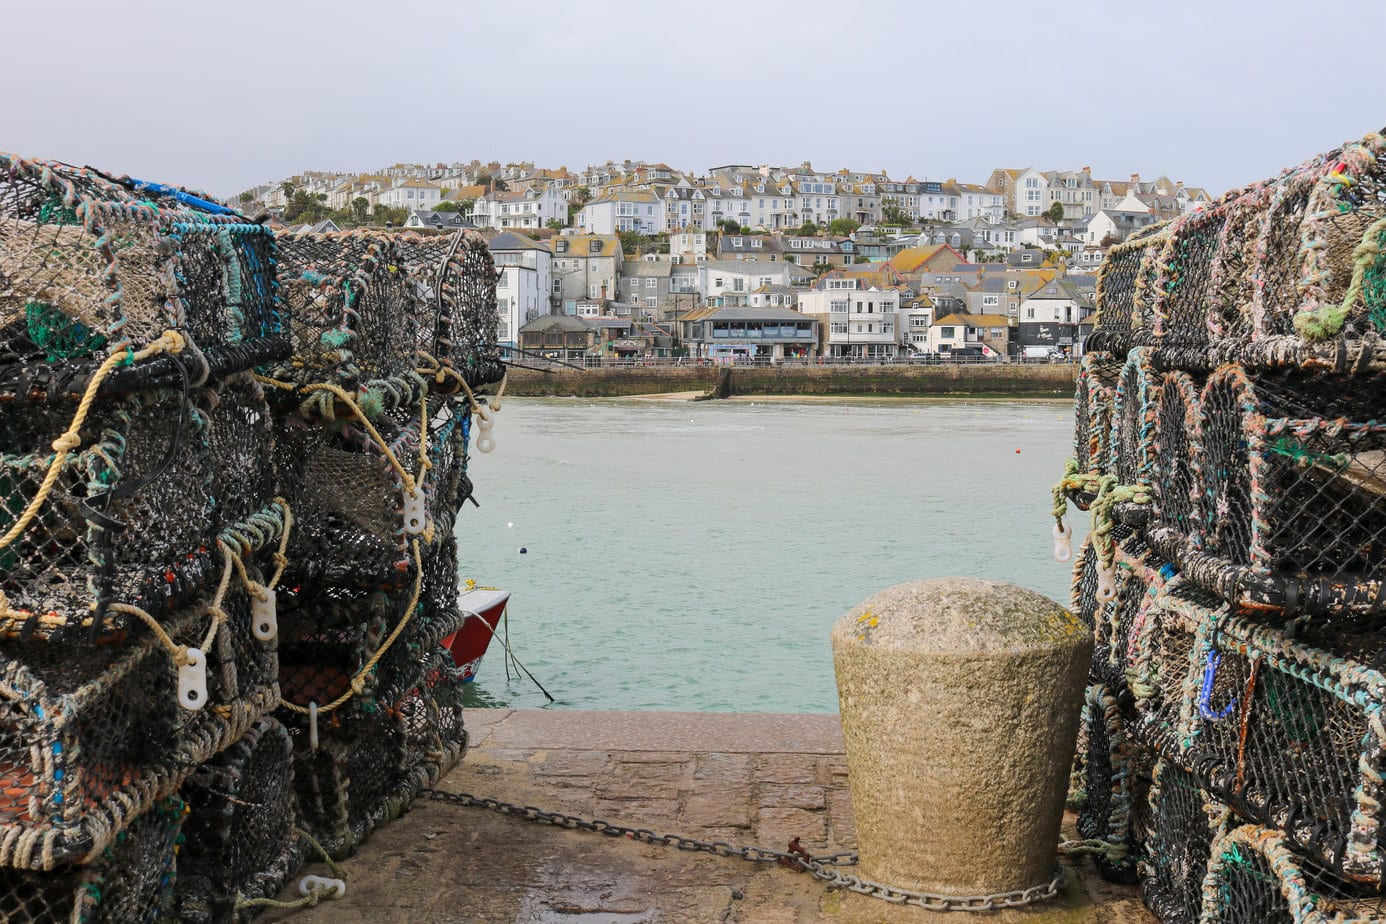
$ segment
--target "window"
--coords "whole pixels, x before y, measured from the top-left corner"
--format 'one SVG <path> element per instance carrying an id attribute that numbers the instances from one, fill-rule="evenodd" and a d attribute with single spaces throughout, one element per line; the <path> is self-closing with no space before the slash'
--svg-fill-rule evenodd
<path id="1" fill-rule="evenodd" d="M 658 296 L 647 296 L 645 302 L 646 300 L 646 306 L 650 308 L 658 308 Z"/>
<path id="2" fill-rule="evenodd" d="M 949 326 L 945 326 L 941 328 L 940 335 L 942 338 L 949 339 L 953 339 L 955 336 L 955 327 Z"/>
<path id="3" fill-rule="evenodd" d="M 555 279 L 553 282 L 553 294 L 557 295 L 561 293 L 561 280 Z"/>
<path id="4" fill-rule="evenodd" d="M 984 306 L 999 306 L 999 295 L 984 295 L 982 302 Z"/>
<path id="5" fill-rule="evenodd" d="M 1035 309 L 1032 307 L 1028 308 L 1026 313 L 1027 319 L 1035 319 Z"/>
<path id="6" fill-rule="evenodd" d="M 650 277 L 646 279 L 646 289 L 657 289 L 658 285 L 658 279 L 654 277 Z"/>

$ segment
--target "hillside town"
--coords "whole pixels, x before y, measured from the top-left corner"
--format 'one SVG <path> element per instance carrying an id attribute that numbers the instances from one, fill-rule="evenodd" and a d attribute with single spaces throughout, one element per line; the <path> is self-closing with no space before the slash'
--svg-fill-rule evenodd
<path id="1" fill-rule="evenodd" d="M 1207 190 L 1164 177 L 1098 180 L 1087 167 L 1076 170 L 994 169 L 984 184 L 891 178 L 884 172 L 818 171 L 807 161 L 795 167 L 718 165 L 700 176 L 662 164 L 625 160 L 573 170 L 522 163 L 399 164 L 368 174 L 309 172 L 244 191 L 239 202 L 246 211 L 267 210 L 276 227 L 292 230 L 336 230 L 370 224 L 442 232 L 471 227 L 486 237 L 498 270 L 498 340 L 511 351 L 572 363 L 681 359 L 727 362 L 1064 360 L 1079 356 L 1093 313 L 1096 268 L 1109 247 L 1149 224 L 1183 215 L 1212 202 Z"/>

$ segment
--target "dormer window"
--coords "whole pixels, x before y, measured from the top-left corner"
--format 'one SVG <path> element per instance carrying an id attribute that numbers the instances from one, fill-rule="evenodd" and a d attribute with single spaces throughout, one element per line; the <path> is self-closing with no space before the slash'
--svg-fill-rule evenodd
<path id="1" fill-rule="evenodd" d="M 561 239 L 557 241 L 556 252 L 561 253 L 566 253 L 568 250 L 568 242 Z"/>
<path id="2" fill-rule="evenodd" d="M 589 243 L 589 254 L 599 254 L 602 249 L 602 243 L 598 240 L 594 240 Z"/>
<path id="3" fill-rule="evenodd" d="M 740 248 L 742 245 L 742 238 L 738 237 L 731 237 L 730 240 L 730 245 L 735 248 Z"/>

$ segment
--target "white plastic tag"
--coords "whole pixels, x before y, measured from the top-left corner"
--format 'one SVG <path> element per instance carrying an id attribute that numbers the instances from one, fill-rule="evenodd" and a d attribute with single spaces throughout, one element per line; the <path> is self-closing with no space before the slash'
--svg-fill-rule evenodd
<path id="1" fill-rule="evenodd" d="M 412 492 L 407 490 L 403 492 L 404 524 L 404 532 L 409 535 L 418 535 L 424 532 L 427 523 L 425 496 L 421 489 L 417 488 Z"/>
<path id="2" fill-rule="evenodd" d="M 275 639 L 277 635 L 277 600 L 275 591 L 257 584 L 252 586 L 264 597 L 263 601 L 258 595 L 252 594 L 252 631 L 256 638 L 262 641 L 270 641 Z"/>
<path id="3" fill-rule="evenodd" d="M 1117 596 L 1115 567 L 1103 568 L 1099 567 L 1097 574 L 1097 585 L 1096 596 L 1099 601 L 1104 603 L 1112 601 Z"/>
<path id="4" fill-rule="evenodd" d="M 339 879 L 310 875 L 302 878 L 298 885 L 299 894 L 304 897 L 317 893 L 322 893 L 327 896 L 337 898 L 345 897 L 346 891 L 346 885 L 344 881 Z"/>
<path id="5" fill-rule="evenodd" d="M 1054 542 L 1053 556 L 1057 562 L 1064 563 L 1070 561 L 1072 557 L 1071 535 L 1072 531 L 1071 526 L 1065 523 L 1056 522 L 1052 531 Z"/>
<path id="6" fill-rule="evenodd" d="M 483 403 L 478 403 L 474 412 L 476 419 L 477 426 L 483 431 L 490 431 L 494 426 L 494 413 L 489 406 Z"/>
<path id="7" fill-rule="evenodd" d="M 315 750 L 319 747 L 318 715 L 318 710 L 317 703 L 314 701 L 309 703 L 309 741 L 310 749 Z"/>
<path id="8" fill-rule="evenodd" d="M 495 448 L 495 438 L 488 432 L 483 431 L 476 440 L 476 447 L 479 452 L 484 453 L 491 453 Z"/>
<path id="9" fill-rule="evenodd" d="M 205 654 L 199 649 L 190 647 L 185 650 L 186 663 L 179 666 L 177 694 L 179 705 L 190 712 L 200 710 L 206 704 L 207 696 L 206 663 Z"/>

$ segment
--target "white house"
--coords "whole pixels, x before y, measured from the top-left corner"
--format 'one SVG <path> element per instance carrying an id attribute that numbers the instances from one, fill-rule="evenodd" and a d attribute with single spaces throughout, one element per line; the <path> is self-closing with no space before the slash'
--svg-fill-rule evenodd
<path id="1" fill-rule="evenodd" d="M 440 203 L 442 191 L 440 187 L 430 182 L 415 178 L 399 180 L 394 186 L 381 190 L 376 200 L 379 205 L 394 208 L 404 208 L 410 210 L 430 210 Z"/>
<path id="2" fill-rule="evenodd" d="M 498 190 L 489 191 L 476 198 L 469 216 L 477 227 L 529 229 L 544 228 L 550 220 L 557 219 L 567 226 L 567 203 L 556 186 L 550 185 L 541 188 L 536 187 L 522 193 Z"/>
<path id="3" fill-rule="evenodd" d="M 504 345 L 516 346 L 520 327 L 542 315 L 551 313 L 553 286 L 552 253 L 541 244 L 521 234 L 507 231 L 497 235 L 488 243 L 497 271 L 498 342 Z"/>
<path id="4" fill-rule="evenodd" d="M 582 207 L 575 217 L 575 226 L 589 234 L 613 234 L 619 232 L 633 232 L 648 236 L 666 230 L 665 204 L 653 191 L 619 189 L 602 193 Z"/>
<path id="5" fill-rule="evenodd" d="M 790 285 L 803 274 L 803 269 L 782 261 L 736 260 L 732 261 L 708 261 L 698 264 L 698 287 L 706 304 L 729 306 L 745 306 L 750 304 L 750 293 L 765 286 L 780 285 Z"/>
<path id="6" fill-rule="evenodd" d="M 823 355 L 834 358 L 884 358 L 898 355 L 900 343 L 898 330 L 901 292 L 897 289 L 889 288 L 865 287 L 861 279 L 849 277 L 823 279 L 815 288 L 800 294 L 798 307 L 801 312 L 819 318 L 823 339 Z"/>

